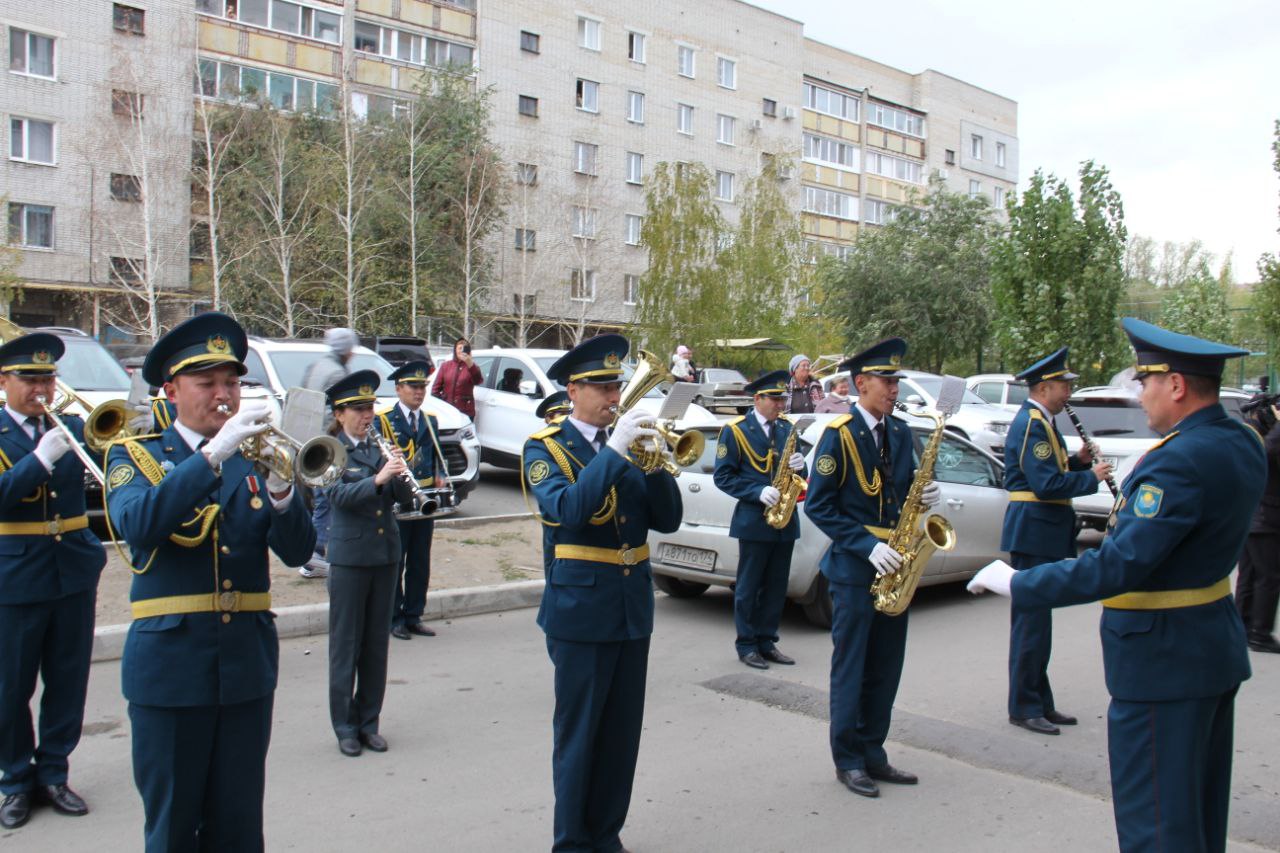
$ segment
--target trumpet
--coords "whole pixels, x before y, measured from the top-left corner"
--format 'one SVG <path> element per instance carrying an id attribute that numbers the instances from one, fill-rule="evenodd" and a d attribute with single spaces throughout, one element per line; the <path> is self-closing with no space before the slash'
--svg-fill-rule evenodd
<path id="1" fill-rule="evenodd" d="M 39 403 L 54 426 L 63 432 L 70 441 L 70 448 L 76 455 L 89 473 L 93 475 L 105 488 L 105 476 L 102 470 L 74 434 L 59 416 L 60 409 L 56 406 L 50 406 L 45 395 L 37 395 L 35 399 Z"/>
<path id="2" fill-rule="evenodd" d="M 333 485 L 341 478 L 346 464 L 347 451 L 338 439 L 328 435 L 319 435 L 302 443 L 270 425 L 265 431 L 249 437 L 241 443 L 240 450 L 244 456 L 265 472 L 274 474 L 287 482 L 293 482 L 295 477 L 308 487 L 321 488 Z M 229 405 L 223 404 L 217 407 L 218 411 L 228 416 L 232 414 Z"/>
<path id="3" fill-rule="evenodd" d="M 634 442 L 628 450 L 632 461 L 646 473 L 652 473 L 662 468 L 673 476 L 679 476 L 681 468 L 693 464 L 702 454 L 706 439 L 697 429 L 678 434 L 672 421 L 655 421 L 655 428 L 660 438 L 671 450 L 671 459 L 666 458 L 662 448 L 641 440 Z M 621 393 L 618 405 L 611 407 L 616 423 L 619 417 L 633 407 L 653 388 L 673 378 L 656 356 L 646 350 L 637 350 L 637 368 Z"/>

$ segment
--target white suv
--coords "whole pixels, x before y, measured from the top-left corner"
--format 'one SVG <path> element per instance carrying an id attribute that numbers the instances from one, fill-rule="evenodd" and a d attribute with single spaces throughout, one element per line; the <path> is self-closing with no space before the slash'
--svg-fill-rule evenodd
<path id="1" fill-rule="evenodd" d="M 244 379 L 260 383 L 271 391 L 281 404 L 288 388 L 300 386 L 308 365 L 329 353 L 329 347 L 321 341 L 293 340 L 276 340 L 250 336 L 249 351 L 245 361 L 248 371 Z M 461 501 L 477 484 L 479 475 L 480 447 L 475 427 L 467 416 L 443 400 L 428 397 L 423 407 L 437 415 L 441 448 L 445 457 L 450 479 Z M 384 378 L 376 393 L 378 411 L 386 411 L 398 401 L 393 383 L 386 378 L 394 369 L 387 361 L 366 347 L 357 346 L 350 364 L 351 370 L 372 369 Z"/>

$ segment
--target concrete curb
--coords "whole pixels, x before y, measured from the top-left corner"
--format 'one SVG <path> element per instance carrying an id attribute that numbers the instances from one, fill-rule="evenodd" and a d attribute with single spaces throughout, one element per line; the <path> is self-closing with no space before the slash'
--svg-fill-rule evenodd
<path id="1" fill-rule="evenodd" d="M 436 527 L 447 528 L 467 529 L 491 523 L 525 519 L 533 519 L 533 514 L 529 512 L 517 513 L 472 517 L 444 517 L 435 522 Z"/>
<path id="2" fill-rule="evenodd" d="M 428 596 L 424 622 L 537 606 L 540 602 L 545 581 L 540 579 L 504 584 L 440 590 Z M 329 603 L 317 603 L 276 609 L 276 628 L 281 639 L 304 636 L 327 634 Z M 123 624 L 98 627 L 95 632 L 92 660 L 96 662 L 115 660 L 121 658 L 129 626 Z"/>

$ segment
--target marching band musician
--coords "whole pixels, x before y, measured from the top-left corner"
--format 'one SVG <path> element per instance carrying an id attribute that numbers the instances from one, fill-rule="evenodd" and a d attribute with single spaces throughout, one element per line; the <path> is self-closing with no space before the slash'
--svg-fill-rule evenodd
<path id="1" fill-rule="evenodd" d="M 792 452 L 787 460 L 780 458 L 794 425 L 781 414 L 786 409 L 789 373 L 778 369 L 746 385 L 743 389 L 754 396 L 753 412 L 730 420 L 720 432 L 713 479 L 719 489 L 737 500 L 730 527 L 730 536 L 739 540 L 739 559 L 734 590 L 735 646 L 739 659 L 749 667 L 768 670 L 770 662 L 785 665 L 795 664 L 794 660 L 777 649 L 779 623 L 785 601 L 793 548 L 800 535 L 798 518 L 793 514 L 785 527 L 777 530 L 765 521 L 765 511 L 779 502 L 781 495 L 773 483 L 777 470 L 784 467 L 804 478 L 807 467 L 800 452 Z"/>
<path id="2" fill-rule="evenodd" d="M 51 423 L 39 398 L 53 403 L 58 360 L 64 354 L 64 343 L 53 334 L 32 332 L 0 345 L 0 384 L 7 400 L 0 414 L 0 645 L 0 791 L 5 796 L 0 809 L 0 825 L 9 830 L 27 823 L 34 801 L 48 803 L 59 813 L 76 816 L 89 812 L 84 800 L 68 786 L 68 757 L 80 740 L 92 651 L 97 585 L 106 557 L 101 543 L 87 525 L 83 463 L 72 454 L 69 436 Z M 38 677 L 43 681 L 38 746 L 32 727 L 30 705 Z M 83 442 L 83 421 L 75 415 L 61 415 L 66 427 Z"/>
<path id="3" fill-rule="evenodd" d="M 566 391 L 556 391 L 543 399 L 536 408 L 535 415 L 549 425 L 557 422 L 569 414 L 572 407 Z"/>
<path id="4" fill-rule="evenodd" d="M 293 485 L 272 474 L 264 479 L 239 449 L 244 440 L 268 428 L 266 406 L 240 406 L 239 377 L 245 373 L 246 335 L 232 317 L 209 311 L 184 322 L 157 340 L 142 368 L 149 383 L 163 387 L 178 416 L 160 435 L 140 435 L 113 446 L 108 454 L 107 501 L 109 520 L 132 550 L 132 621 L 123 653 L 122 680 L 132 726 L 134 776 L 145 810 L 145 849 L 149 852 L 198 849 L 263 850 L 263 802 L 266 762 L 278 668 L 278 640 L 270 608 L 268 546 L 288 565 L 301 565 L 311 553 L 315 536 L 306 507 L 294 494 Z"/>
<path id="5" fill-rule="evenodd" d="M 903 557 L 885 543 L 897 520 L 913 479 L 913 439 L 910 427 L 892 416 L 902 374 L 899 369 L 908 344 L 900 338 L 887 338 L 839 365 L 853 377 L 858 397 L 850 413 L 831 420 L 819 439 L 813 473 L 805 501 L 805 513 L 833 541 L 819 564 L 831 590 L 833 610 L 830 704 L 830 738 L 837 779 L 857 795 L 878 797 L 878 782 L 914 785 L 918 777 L 891 766 L 884 748 L 905 654 L 907 614 L 891 616 L 875 611 L 870 588 L 876 577 L 898 572 Z M 936 505 L 941 494 L 936 482 L 923 490 L 922 501 L 929 506 Z"/>
<path id="6" fill-rule="evenodd" d="M 427 361 L 409 361 L 390 374 L 399 400 L 390 412 L 378 416 L 380 430 L 385 438 L 400 448 L 406 460 L 411 460 L 412 474 L 421 487 L 444 488 L 447 472 L 438 455 L 438 422 L 436 414 L 422 410 L 431 368 Z M 391 620 L 391 635 L 407 641 L 414 635 L 435 636 L 434 630 L 422 624 L 430 576 L 430 562 L 434 520 L 428 519 L 396 520 L 402 545 Z"/>
<path id="7" fill-rule="evenodd" d="M 1108 713 L 1108 741 L 1114 812 L 1121 851 L 1224 851 L 1226 844 L 1231 775 L 1234 703 L 1239 684 L 1251 675 L 1243 623 L 1232 601 L 1229 577 L 1241 552 L 1266 476 L 1264 451 L 1256 432 L 1228 416 L 1218 400 L 1225 359 L 1248 355 L 1248 351 L 1165 330 L 1129 317 L 1122 324 L 1136 353 L 1136 373 L 1142 385 L 1140 401 L 1152 429 L 1165 437 L 1144 455 L 1127 478 L 1101 545 L 1074 559 L 1064 559 L 1017 571 L 999 560 L 982 569 L 968 585 L 972 592 L 992 591 L 1010 597 L 1014 609 L 1033 609 L 1102 601 L 1101 635 L 1106 682 L 1112 699 Z"/>
<path id="8" fill-rule="evenodd" d="M 327 489 L 331 508 L 328 588 L 330 596 L 329 623 L 329 699 L 331 720 L 341 753 L 351 757 L 359 756 L 365 746 L 373 752 L 386 752 L 389 744 L 379 732 L 379 719 L 385 693 L 392 607 L 402 549 L 393 506 L 413 507 L 411 487 L 406 482 L 408 468 L 402 452 L 392 443 L 388 459 L 371 439 L 370 429 L 380 376 L 373 370 L 358 370 L 339 379 L 325 391 L 336 420 L 331 429 L 347 449 L 348 456 L 342 480 Z"/>
<path id="9" fill-rule="evenodd" d="M 1066 365 L 1068 350 L 1065 346 L 1016 375 L 1029 386 L 1029 394 L 1010 426 L 1005 446 L 1005 487 L 1010 496 L 1004 518 L 1001 549 L 1010 553 L 1012 566 L 1019 570 L 1076 555 L 1076 530 L 1071 498 L 1094 493 L 1111 472 L 1111 466 L 1101 460 L 1093 460 L 1087 447 L 1068 460 L 1064 440 L 1054 421 L 1069 398 L 1076 375 Z M 1077 718 L 1057 711 L 1047 673 L 1052 637 L 1052 614 L 1048 608 L 1036 610 L 1011 609 L 1008 712 L 1010 723 L 1039 734 L 1058 735 L 1060 725 L 1076 725 Z"/>
<path id="10" fill-rule="evenodd" d="M 555 794 L 553 851 L 618 851 L 621 846 L 619 835 L 628 811 L 641 732 L 654 599 L 646 539 L 651 529 L 669 533 L 679 527 L 683 504 L 673 476 L 660 469 L 647 475 L 629 459 L 628 448 L 640 437 L 666 445 L 652 427 L 653 416 L 638 409 L 623 413 L 610 433 L 621 392 L 622 362 L 630 347 L 623 336 L 608 333 L 583 342 L 552 364 L 547 377 L 566 385 L 573 409 L 567 418 L 532 435 L 523 447 L 522 472 L 537 501 L 542 523 L 552 529 L 553 557 L 546 567 L 546 584 L 538 618 L 555 671 L 553 779 Z"/>

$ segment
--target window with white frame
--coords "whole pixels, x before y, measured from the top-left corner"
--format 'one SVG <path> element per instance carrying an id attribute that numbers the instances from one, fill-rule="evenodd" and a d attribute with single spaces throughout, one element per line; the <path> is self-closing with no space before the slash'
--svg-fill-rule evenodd
<path id="1" fill-rule="evenodd" d="M 642 64 L 646 63 L 646 35 L 638 32 L 628 31 L 628 57 L 631 61 Z"/>
<path id="2" fill-rule="evenodd" d="M 694 48 L 686 45 L 677 45 L 678 69 L 678 75 L 694 79 L 696 70 L 696 52 Z"/>
<path id="3" fill-rule="evenodd" d="M 832 138 L 806 132 L 803 136 L 804 146 L 804 159 L 811 162 L 815 162 L 855 170 L 859 169 L 858 158 L 859 150 L 857 146 Z"/>
<path id="4" fill-rule="evenodd" d="M 580 174 L 593 175 L 597 174 L 598 145 L 576 141 L 574 141 L 574 171 Z"/>
<path id="5" fill-rule="evenodd" d="M 10 26 L 9 31 L 9 71 L 21 74 L 50 78 L 55 77 L 55 38 L 24 30 Z"/>
<path id="6" fill-rule="evenodd" d="M 25 162 L 52 165 L 56 163 L 55 125 L 51 122 L 19 117 L 10 117 L 10 159 Z"/>
<path id="7" fill-rule="evenodd" d="M 858 197 L 849 194 L 811 186 L 805 186 L 804 191 L 803 211 L 849 220 L 856 220 L 858 215 Z"/>
<path id="8" fill-rule="evenodd" d="M 572 236 L 587 239 L 595 239 L 596 233 L 597 209 L 576 205 L 572 209 Z"/>
<path id="9" fill-rule="evenodd" d="M 971 134 L 970 156 L 974 159 L 979 160 L 983 159 L 983 138 L 981 135 Z"/>
<path id="10" fill-rule="evenodd" d="M 203 0 L 196 0 L 196 10 L 211 15 L 334 44 L 341 43 L 341 14 L 286 0 Z"/>
<path id="11" fill-rule="evenodd" d="M 641 240 L 643 216 L 634 214 L 626 214 L 625 219 L 625 242 L 629 245 L 639 245 Z"/>
<path id="12" fill-rule="evenodd" d="M 9 217 L 9 230 L 8 239 L 11 244 L 27 248 L 35 248 L 52 249 L 54 245 L 54 207 L 48 206 L 11 202 L 8 207 Z"/>
<path id="13" fill-rule="evenodd" d="M 925 182 L 923 164 L 902 158 L 871 151 L 866 151 L 864 167 L 866 172 L 906 182 L 921 184 Z"/>
<path id="14" fill-rule="evenodd" d="M 720 201 L 733 202 L 735 198 L 735 176 L 733 172 L 717 170 L 716 175 L 716 199 Z"/>
<path id="15" fill-rule="evenodd" d="M 577 301 L 594 301 L 595 297 L 596 271 L 592 270 L 574 269 L 570 273 L 570 299 Z"/>
<path id="16" fill-rule="evenodd" d="M 639 185 L 643 183 L 643 154 L 635 152 L 626 152 L 625 156 L 626 178 L 626 183 Z"/>
<path id="17" fill-rule="evenodd" d="M 875 199 L 863 199 L 862 206 L 863 221 L 871 224 L 882 225 L 892 221 L 896 216 L 897 207 L 884 201 Z"/>
<path id="18" fill-rule="evenodd" d="M 976 179 L 969 179 L 969 198 L 975 198 L 981 194 L 981 182 Z"/>
<path id="19" fill-rule="evenodd" d="M 578 109 L 593 113 L 598 112 L 598 95 L 599 83 L 580 78 L 576 82 L 575 104 Z"/>
<path id="20" fill-rule="evenodd" d="M 677 129 L 680 134 L 693 135 L 693 117 L 694 109 L 692 106 L 684 104 L 677 104 Z"/>
<path id="21" fill-rule="evenodd" d="M 995 146 L 995 165 L 1003 169 L 1006 165 L 1006 144 L 1002 142 L 997 142 Z"/>
<path id="22" fill-rule="evenodd" d="M 842 261 L 847 259 L 852 255 L 853 247 L 848 245 L 823 241 L 806 240 L 802 240 L 803 244 L 802 250 L 804 261 L 813 265 L 823 256 L 830 256 Z"/>
<path id="23" fill-rule="evenodd" d="M 356 50 L 419 65 L 427 65 L 440 67 L 473 65 L 474 50 L 469 46 L 362 21 L 356 21 L 354 45 Z"/>
<path id="24" fill-rule="evenodd" d="M 811 83 L 804 83 L 804 90 L 805 106 L 812 110 L 855 122 L 859 120 L 860 101 L 857 97 L 849 95 Z"/>
<path id="25" fill-rule="evenodd" d="M 924 118 L 907 111 L 875 103 L 868 103 L 867 123 L 913 136 L 923 138 L 925 134 Z"/>
<path id="26" fill-rule="evenodd" d="M 532 229 L 522 228 L 516 228 L 514 245 L 516 250 L 521 251 L 536 251 L 536 231 Z"/>
<path id="27" fill-rule="evenodd" d="M 516 184 L 529 186 L 537 184 L 538 168 L 536 164 L 524 163 L 517 163 L 516 170 Z"/>
<path id="28" fill-rule="evenodd" d="M 304 78 L 207 59 L 200 59 L 196 83 L 197 94 L 226 101 L 253 101 L 268 97 L 278 109 L 330 112 L 337 106 L 339 91 L 336 86 Z"/>
<path id="29" fill-rule="evenodd" d="M 736 89 L 736 61 L 723 57 L 717 57 L 717 81 L 719 86 L 728 89 Z"/>
<path id="30" fill-rule="evenodd" d="M 1005 189 L 996 185 L 993 189 L 993 206 L 1000 210 L 1003 210 L 1005 205 Z"/>
<path id="31" fill-rule="evenodd" d="M 627 305 L 635 305 L 637 301 L 639 288 L 640 276 L 633 274 L 624 274 L 623 279 L 623 303 Z"/>
<path id="32" fill-rule="evenodd" d="M 600 20 L 578 16 L 578 42 L 580 47 L 595 51 L 601 50 L 601 32 L 602 26 Z"/>
<path id="33" fill-rule="evenodd" d="M 728 145 L 734 145 L 736 132 L 736 118 L 718 113 L 717 118 L 717 142 Z"/>
<path id="34" fill-rule="evenodd" d="M 645 104 L 645 97 L 644 93 L 636 91 L 629 91 L 627 101 L 627 118 L 629 122 L 640 124 L 644 124 Z"/>

